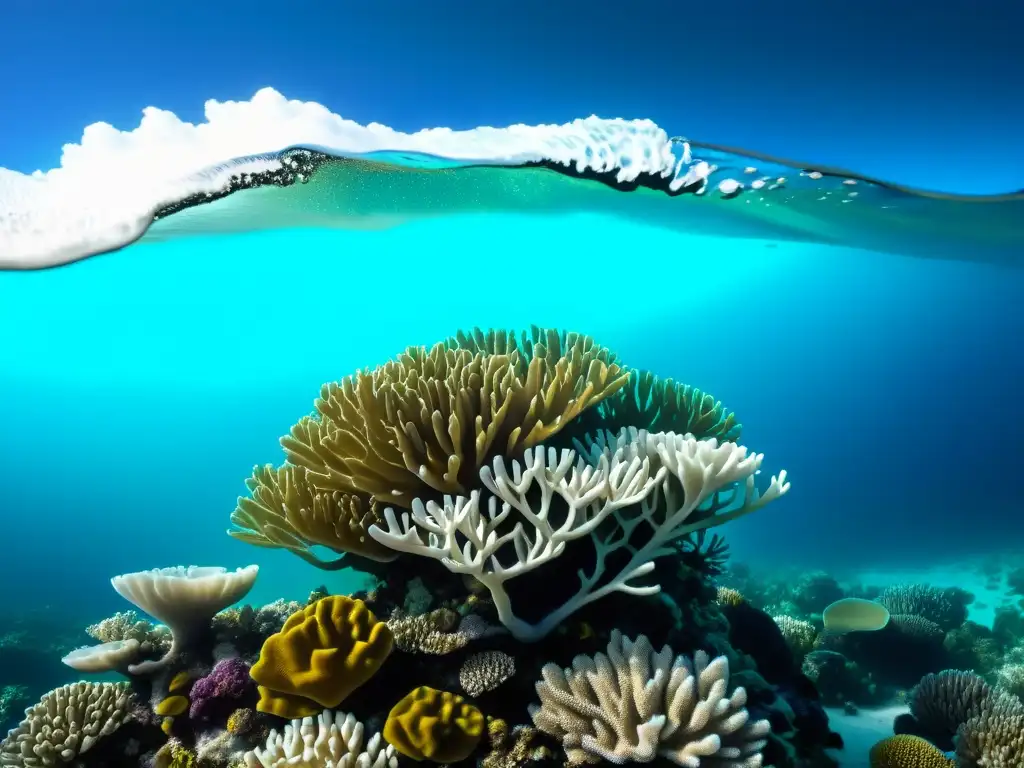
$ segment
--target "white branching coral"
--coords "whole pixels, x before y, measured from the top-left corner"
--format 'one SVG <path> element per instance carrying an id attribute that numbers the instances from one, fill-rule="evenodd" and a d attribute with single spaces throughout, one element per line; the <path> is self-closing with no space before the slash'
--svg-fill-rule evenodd
<path id="1" fill-rule="evenodd" d="M 263 749 L 257 748 L 244 754 L 245 768 L 396 768 L 398 763 L 394 747 L 385 743 L 379 733 L 373 735 L 364 745 L 364 725 L 351 714 L 324 710 L 317 718 L 309 717 L 293 721 L 285 726 L 282 734 L 272 730 Z"/>
<path id="2" fill-rule="evenodd" d="M 581 607 L 616 591 L 645 596 L 660 591 L 660 585 L 638 585 L 637 580 L 653 571 L 655 558 L 678 554 L 669 543 L 694 531 L 717 526 L 758 509 L 789 491 L 784 470 L 761 495 L 754 482 L 764 457 L 738 445 L 671 433 L 652 434 L 630 428 L 611 438 L 605 437 L 581 451 L 532 448 L 525 451 L 522 465 L 512 460 L 510 471 L 501 457 L 479 471 L 489 497 L 476 490 L 467 497 L 444 497 L 444 504 L 414 500 L 411 511 L 399 515 L 390 507 L 385 512 L 385 529 L 374 525 L 368 531 L 375 540 L 395 550 L 436 559 L 454 573 L 471 576 L 489 590 L 499 619 L 519 641 L 535 641 L 545 636 Z M 534 625 L 516 617 L 504 583 L 556 560 L 571 542 L 590 539 L 595 551 L 595 567 L 590 574 L 580 572 L 580 588 L 571 598 Z M 617 572 L 606 572 L 609 555 L 624 551 L 631 556 Z"/>
<path id="3" fill-rule="evenodd" d="M 530 708 L 534 724 L 541 730 L 561 740 L 570 764 L 648 762 L 663 758 L 685 768 L 760 768 L 763 764 L 762 753 L 770 727 L 766 719 L 750 723 L 744 688 L 738 687 L 728 696 L 729 666 L 724 656 L 712 660 L 701 650 L 691 659 L 683 655 L 674 657 L 668 645 L 656 652 L 643 634 L 634 642 L 614 630 L 605 655 L 577 656 L 568 670 L 551 663 L 545 666 L 537 690 L 541 703 Z"/>
<path id="4" fill-rule="evenodd" d="M 67 763 L 87 751 L 99 740 L 117 730 L 125 719 L 132 694 L 127 683 L 109 683 L 79 682 L 60 687 L 45 694 L 37 704 L 26 711 L 24 720 L 0 744 L 0 765 L 21 768 L 39 768 Z"/>

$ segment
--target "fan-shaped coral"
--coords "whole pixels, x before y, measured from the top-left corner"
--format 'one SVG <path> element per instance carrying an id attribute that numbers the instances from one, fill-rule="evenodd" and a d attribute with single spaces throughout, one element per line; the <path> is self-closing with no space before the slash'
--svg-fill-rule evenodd
<path id="1" fill-rule="evenodd" d="M 279 632 L 272 635 L 265 641 L 258 660 L 249 671 L 259 690 L 258 710 L 290 719 L 312 716 L 323 708 L 335 708 L 353 691 L 372 677 L 390 653 L 393 642 L 391 631 L 385 623 L 378 621 L 363 601 L 342 596 L 328 596 L 292 615 Z"/>
<path id="2" fill-rule="evenodd" d="M 873 746 L 869 756 L 871 768 L 953 768 L 954 763 L 937 748 L 925 739 L 910 735 L 896 735 L 883 740 Z"/>
<path id="3" fill-rule="evenodd" d="M 384 738 L 400 753 L 417 761 L 426 760 L 437 763 L 455 763 L 466 759 L 476 748 L 484 732 L 485 721 L 481 712 L 458 695 L 423 686 L 412 691 L 393 707 L 388 716 L 383 730 Z"/>
<path id="4" fill-rule="evenodd" d="M 614 630 L 605 654 L 575 657 L 572 668 L 564 670 L 552 663 L 545 666 L 537 690 L 541 703 L 530 710 L 536 727 L 561 740 L 570 763 L 627 762 L 650 762 L 661 756 L 681 766 L 696 766 L 704 762 L 755 768 L 762 765 L 761 752 L 770 729 L 767 721 L 749 722 L 745 690 L 740 686 L 728 695 L 729 665 L 724 656 L 712 660 L 701 651 L 692 658 L 674 655 L 667 645 L 657 653 L 643 634 L 634 642 Z"/>

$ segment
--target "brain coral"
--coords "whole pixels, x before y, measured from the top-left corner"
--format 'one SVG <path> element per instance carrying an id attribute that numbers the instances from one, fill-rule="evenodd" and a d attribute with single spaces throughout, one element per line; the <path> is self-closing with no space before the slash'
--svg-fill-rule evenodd
<path id="1" fill-rule="evenodd" d="M 896 735 L 880 741 L 872 747 L 869 757 L 871 768 L 953 768 L 954 762 L 948 758 L 936 747 L 924 739 L 910 735 Z"/>
<path id="2" fill-rule="evenodd" d="M 289 719 L 297 719 L 315 715 L 324 708 L 335 708 L 350 694 L 373 676 L 390 653 L 393 645 L 392 632 L 384 622 L 379 622 L 362 600 L 335 595 L 323 598 L 292 615 L 280 630 L 265 641 L 258 660 L 249 673 L 257 684 L 260 696 L 257 710 Z"/>
<path id="3" fill-rule="evenodd" d="M 455 763 L 467 759 L 477 747 L 485 728 L 485 720 L 482 712 L 457 695 L 423 686 L 412 691 L 394 706 L 389 714 L 383 730 L 384 739 L 400 753 L 418 761 L 427 760 L 437 763 Z"/>

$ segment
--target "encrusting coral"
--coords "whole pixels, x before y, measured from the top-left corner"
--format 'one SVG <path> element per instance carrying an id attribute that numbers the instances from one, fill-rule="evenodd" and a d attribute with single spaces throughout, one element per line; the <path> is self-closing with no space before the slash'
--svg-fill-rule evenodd
<path id="1" fill-rule="evenodd" d="M 38 704 L 26 710 L 25 718 L 0 745 L 0 765 L 21 768 L 40 768 L 68 762 L 91 749 L 97 741 L 115 732 L 125 719 L 130 699 L 130 692 L 127 683 L 102 683 L 80 682 L 58 688 L 44 695 Z"/>
<path id="2" fill-rule="evenodd" d="M 402 754 L 416 761 L 429 760 L 436 763 L 456 763 L 468 758 L 476 748 L 484 732 L 485 720 L 481 711 L 457 695 L 422 685 L 408 694 L 395 705 L 388 715 L 383 731 L 384 739 Z"/>
<path id="3" fill-rule="evenodd" d="M 260 696 L 257 710 L 292 719 L 310 716 L 324 708 L 335 708 L 353 691 L 372 677 L 391 652 L 394 639 L 386 623 L 378 621 L 363 601 L 342 596 L 330 596 L 321 599 L 290 617 L 279 632 L 272 635 L 265 641 L 259 659 L 250 670 L 251 678 L 257 683 Z"/>
<path id="4" fill-rule="evenodd" d="M 741 768 L 757 768 L 763 764 L 761 753 L 770 729 L 768 721 L 749 722 L 744 688 L 738 687 L 729 695 L 729 664 L 723 656 L 712 660 L 701 650 L 691 659 L 682 655 L 676 657 L 667 645 L 657 653 L 643 634 L 633 641 L 614 630 L 605 654 L 575 657 L 572 668 L 565 670 L 553 664 L 545 666 L 537 690 L 541 703 L 530 708 L 535 725 L 541 730 L 560 739 L 571 764 L 610 762 L 650 762 L 661 756 L 681 766 L 698 766 L 704 757 Z"/>

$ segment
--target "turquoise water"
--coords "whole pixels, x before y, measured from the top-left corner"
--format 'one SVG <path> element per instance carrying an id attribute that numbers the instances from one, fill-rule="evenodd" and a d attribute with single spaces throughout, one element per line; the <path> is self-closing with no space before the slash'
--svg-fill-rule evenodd
<path id="1" fill-rule="evenodd" d="M 319 571 L 284 550 L 256 548 L 225 535 L 231 513 L 254 465 L 284 461 L 279 439 L 311 406 L 322 384 L 383 363 L 412 344 L 429 346 L 471 327 L 527 330 L 533 325 L 588 334 L 627 365 L 696 386 L 722 401 L 743 423 L 742 444 L 765 455 L 759 486 L 785 468 L 793 489 L 765 509 L 721 527 L 736 568 L 705 583 L 747 589 L 750 606 L 820 624 L 821 605 L 799 603 L 812 573 L 825 570 L 842 584 L 835 596 L 876 595 L 888 584 L 921 581 L 975 592 L 969 618 L 988 630 L 1020 612 L 1012 578 L 1024 537 L 1016 485 L 1024 414 L 1018 392 L 1024 369 L 1015 348 L 1024 328 L 1024 231 L 1020 196 L 983 200 L 926 195 L 842 174 L 817 177 L 800 168 L 696 147 L 722 171 L 702 195 L 673 193 L 655 176 L 639 186 L 536 165 L 499 167 L 400 154 L 320 165 L 303 184 L 250 186 L 215 200 L 188 198 L 154 211 L 158 218 L 136 243 L 56 268 L 0 272 L 0 326 L 15 330 L 0 347 L 0 502 L 7 543 L 0 578 L 10 589 L 3 610 L 19 656 L 0 657 L 0 685 L 26 686 L 32 696 L 79 677 L 58 662 L 67 649 L 90 642 L 83 628 L 129 606 L 109 586 L 115 575 L 174 565 L 261 566 L 246 602 L 259 606 L 281 598 L 303 601 L 321 583 L 333 594 L 362 590 L 366 574 Z M 612 616 L 685 653 L 708 646 L 710 636 L 639 619 L 653 598 L 618 599 L 559 640 L 559 663 L 603 649 Z M 854 701 L 866 711 L 858 721 L 831 709 L 832 727 L 848 739 L 841 765 L 866 765 L 866 745 L 891 732 L 891 718 L 871 719 L 915 681 L 887 679 L 872 667 L 873 649 L 843 647 L 884 690 Z M 533 682 L 526 680 L 493 709 L 526 724 Z M 1024 638 L 1006 629 L 995 661 L 976 671 L 995 682 Z M 44 658 L 25 650 L 56 615 L 60 638 Z M 427 657 L 434 679 L 454 685 L 445 657 Z M 375 693 L 356 712 L 376 723 L 386 712 Z M 713 184 L 718 177 L 746 180 L 740 195 L 724 194 Z M 512 643 L 522 670 L 537 667 L 538 653 Z M 187 747 L 202 736 L 205 725 L 172 732 Z M 772 193 L 749 186 L 765 176 L 789 180 Z M 152 722 L 139 738 L 155 750 L 163 738 Z M 210 660 L 199 653 L 181 668 L 207 673 Z M 966 658 L 936 653 L 934 673 Z M 575 576 L 554 562 L 548 579 L 569 582 Z M 788 680 L 771 681 L 779 695 L 798 695 Z M 793 766 L 829 765 L 818 752 Z M 725 613 L 736 628 L 754 619 Z M 158 699 L 162 679 L 145 690 Z"/>

